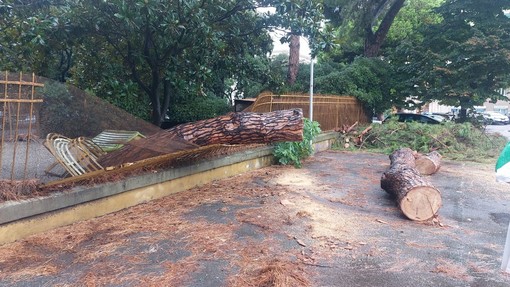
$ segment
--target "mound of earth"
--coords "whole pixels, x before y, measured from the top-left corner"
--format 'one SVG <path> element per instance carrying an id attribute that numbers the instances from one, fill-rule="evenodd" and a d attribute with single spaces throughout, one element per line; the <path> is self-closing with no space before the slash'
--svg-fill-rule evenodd
<path id="1" fill-rule="evenodd" d="M 46 86 L 39 92 L 42 97 L 43 101 L 38 110 L 40 134 L 43 137 L 50 132 L 62 134 L 72 138 L 82 136 L 92 137 L 104 130 L 133 130 L 138 131 L 145 135 L 150 135 L 160 130 L 160 128 L 148 122 L 136 117 L 98 97 L 89 94 L 73 86 L 61 83 L 45 78 L 40 77 L 41 80 Z"/>

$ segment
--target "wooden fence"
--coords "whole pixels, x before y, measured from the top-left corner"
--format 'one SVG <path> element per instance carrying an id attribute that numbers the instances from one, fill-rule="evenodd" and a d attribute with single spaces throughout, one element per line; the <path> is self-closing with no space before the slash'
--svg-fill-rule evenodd
<path id="1" fill-rule="evenodd" d="M 344 127 L 346 125 L 351 125 L 357 122 L 361 124 L 371 122 L 363 106 L 355 97 L 347 96 L 323 95 L 314 95 L 313 100 L 313 120 L 319 122 L 322 130 L 325 131 Z M 286 95 L 260 94 L 255 101 L 246 111 L 259 112 L 270 112 L 276 110 L 298 108 L 302 109 L 305 117 L 309 117 L 309 107 L 310 99 L 309 95 Z"/>

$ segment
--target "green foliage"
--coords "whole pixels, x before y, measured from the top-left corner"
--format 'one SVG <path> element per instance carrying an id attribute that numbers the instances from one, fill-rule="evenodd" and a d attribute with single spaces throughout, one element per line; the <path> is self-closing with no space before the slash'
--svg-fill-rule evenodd
<path id="1" fill-rule="evenodd" d="M 239 75 L 234 92 L 234 97 L 254 98 L 264 91 L 271 91 L 277 93 L 281 91 L 281 88 L 285 83 L 286 70 L 284 69 L 285 63 L 288 59 L 288 55 L 280 54 L 273 58 L 267 58 L 257 57 L 246 60 L 251 62 L 250 69 L 243 72 Z"/>
<path id="2" fill-rule="evenodd" d="M 298 168 L 302 167 L 301 160 L 302 160 L 313 154 L 313 141 L 316 136 L 321 132 L 318 121 L 311 121 L 305 117 L 304 121 L 303 136 L 303 140 L 300 142 L 285 142 L 277 143 L 274 148 L 273 154 L 280 164 L 286 165 L 291 164 Z"/>
<path id="3" fill-rule="evenodd" d="M 323 0 L 296 0 L 292 1 L 284 0 L 260 0 L 258 2 L 265 6 L 274 7 L 276 12 L 272 14 L 265 14 L 266 20 L 270 26 L 281 29 L 291 31 L 279 40 L 283 43 L 289 43 L 291 35 L 306 36 L 310 41 L 311 54 L 315 57 L 319 51 L 329 45 L 329 33 L 324 33 L 321 26 L 324 20 L 323 5 Z"/>
<path id="4" fill-rule="evenodd" d="M 393 92 L 393 72 L 390 65 L 387 62 L 377 58 L 365 58 L 361 57 L 356 59 L 352 64 L 346 65 L 344 69 L 322 76 L 317 77 L 316 82 L 316 90 L 321 93 L 328 94 L 350 95 L 356 97 L 368 108 L 379 113 L 391 107 L 398 100 Z"/>
<path id="5" fill-rule="evenodd" d="M 451 122 L 435 125 L 430 125 L 413 122 L 399 122 L 393 120 L 382 124 L 374 124 L 372 129 L 364 138 L 361 148 L 373 151 L 389 154 L 399 148 L 407 147 L 422 153 L 427 153 L 434 150 L 438 151 L 445 157 L 457 160 L 466 160 L 482 162 L 497 158 L 500 152 L 506 144 L 507 139 L 501 136 L 487 134 L 481 129 L 477 128 L 470 123 L 463 123 L 459 124 Z"/>
<path id="6" fill-rule="evenodd" d="M 421 36 L 402 43 L 391 57 L 391 62 L 397 70 L 401 87 L 397 89 L 401 94 L 413 96 L 424 103 L 436 100 L 445 105 L 459 106 L 464 110 L 481 104 L 489 98 L 493 100 L 502 99 L 501 95 L 497 92 L 500 88 L 506 88 L 510 83 L 510 60 L 508 56 L 510 52 L 510 19 L 503 12 L 510 7 L 510 2 L 506 0 L 467 0 L 463 1 L 447 1 L 436 10 L 443 17 L 439 24 L 422 25 Z"/>
<path id="7" fill-rule="evenodd" d="M 129 80 L 123 82 L 116 80 L 111 80 L 105 79 L 99 82 L 90 90 L 88 92 L 105 100 L 116 106 L 137 117 L 149 121 L 150 104 L 149 99 L 140 93 L 137 85 Z"/>
<path id="8" fill-rule="evenodd" d="M 178 124 L 212 118 L 222 115 L 232 111 L 232 107 L 225 99 L 214 97 L 195 97 L 188 101 L 184 101 L 176 104 L 171 107 L 168 113 L 169 120 L 171 123 Z"/>
<path id="9" fill-rule="evenodd" d="M 256 57 L 264 59 L 271 48 L 271 41 L 262 16 L 254 11 L 254 1 L 197 1 L 135 0 L 90 1 L 52 0 L 20 5 L 17 0 L 6 0 L 0 4 L 0 27 L 2 31 L 0 38 L 0 67 L 28 71 L 62 81 L 69 81 L 84 90 L 88 90 L 140 116 L 147 111 L 146 107 L 149 101 L 150 114 L 141 117 L 150 118 L 156 125 L 163 119 L 170 105 L 182 99 L 207 95 L 229 98 L 233 82 L 252 78 L 263 73 L 251 74 Z M 10 65 L 2 64 L 11 60 L 15 62 Z"/>
<path id="10" fill-rule="evenodd" d="M 23 3 L 16 0 L 5 0 L 0 3 L 0 40 L 0 68 L 3 70 L 35 72 L 39 75 L 58 80 L 63 82 L 69 76 L 68 72 L 71 64 L 72 47 L 75 40 L 79 38 L 80 31 L 76 30 L 70 22 L 69 13 L 64 13 L 69 7 L 66 1 L 46 1 L 30 1 Z"/>
<path id="11" fill-rule="evenodd" d="M 392 107 L 392 105 L 403 102 L 394 91 L 395 82 L 392 67 L 385 61 L 378 58 L 371 58 L 357 57 L 353 63 L 349 64 L 339 64 L 328 61 L 321 61 L 314 66 L 314 92 L 322 94 L 345 95 L 353 96 L 357 98 L 370 110 L 376 113 L 380 113 Z M 280 88 L 280 92 L 295 92 L 302 93 L 308 91 L 310 80 L 309 70 L 310 64 L 301 64 L 296 81 L 292 86 L 284 86 Z"/>
<path id="12" fill-rule="evenodd" d="M 444 0 L 415 0 L 411 1 L 406 1 L 406 5 L 401 10 L 396 17 L 388 33 L 386 45 L 389 45 L 393 47 L 397 46 L 401 41 L 415 38 L 418 40 L 422 39 L 422 35 L 416 32 L 420 29 L 419 28 L 425 25 L 429 25 L 438 23 L 441 21 L 441 17 L 433 10 L 446 1 Z"/>
<path id="13" fill-rule="evenodd" d="M 379 0 L 375 1 L 359 0 L 324 0 L 326 18 L 331 20 L 328 24 L 332 31 L 339 41 L 338 45 L 342 50 L 334 52 L 337 54 L 345 54 L 338 57 L 341 58 L 354 58 L 346 55 L 354 52 L 362 52 L 362 55 L 368 57 L 376 57 L 396 16 L 407 1 L 401 0 Z"/>
<path id="14" fill-rule="evenodd" d="M 59 133 L 69 137 L 75 137 L 82 136 L 82 124 L 86 123 L 88 115 L 79 112 L 80 110 L 76 107 L 79 103 L 68 89 L 66 85 L 58 82 L 49 81 L 45 83 L 44 87 L 40 92 L 45 96 L 40 111 L 40 121 L 44 123 L 41 127 L 41 133 L 44 135 L 51 132 Z"/>

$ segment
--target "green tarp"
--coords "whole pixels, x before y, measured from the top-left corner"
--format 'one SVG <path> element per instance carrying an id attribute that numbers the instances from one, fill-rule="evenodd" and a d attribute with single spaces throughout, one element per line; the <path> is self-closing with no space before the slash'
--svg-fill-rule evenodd
<path id="1" fill-rule="evenodd" d="M 495 169 L 496 171 L 496 180 L 500 182 L 509 182 L 510 184 L 510 141 L 505 147 L 501 153 L 496 163 Z"/>

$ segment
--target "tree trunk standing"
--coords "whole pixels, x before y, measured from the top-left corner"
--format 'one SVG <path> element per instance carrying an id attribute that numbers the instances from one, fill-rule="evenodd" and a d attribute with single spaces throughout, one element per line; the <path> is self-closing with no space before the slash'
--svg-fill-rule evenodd
<path id="1" fill-rule="evenodd" d="M 287 141 L 301 141 L 303 137 L 303 113 L 301 109 L 293 110 L 281 110 L 265 113 L 233 113 L 210 119 L 179 125 L 167 130 L 163 130 L 146 138 L 137 140 L 132 143 L 127 143 L 122 149 L 108 154 L 100 159 L 100 164 L 104 166 L 114 166 L 137 161 L 151 157 L 172 152 L 174 143 L 180 150 L 191 149 L 197 146 L 204 146 L 216 144 L 246 144 L 267 143 Z M 142 150 L 151 149 L 150 154 Z"/>
<path id="2" fill-rule="evenodd" d="M 164 120 L 170 106 L 170 103 L 171 97 L 174 93 L 173 85 L 172 84 L 170 80 L 167 79 L 163 81 L 163 101 L 162 106 L 160 110 L 160 124 L 157 126 L 161 126 Z"/>
<path id="3" fill-rule="evenodd" d="M 376 32 L 374 33 L 372 28 L 373 22 L 368 23 L 365 29 L 366 31 L 364 51 L 364 57 L 374 57 L 378 56 L 381 47 L 388 33 L 395 18 L 400 10 L 403 6 L 405 0 L 396 0 L 391 6 L 381 22 Z M 374 13 L 378 13 L 381 11 L 377 11 Z M 375 19 L 377 15 L 374 15 L 374 19 Z"/>
<path id="4" fill-rule="evenodd" d="M 287 82 L 289 85 L 293 85 L 295 83 L 299 69 L 299 65 L 300 43 L 300 36 L 298 35 L 292 34 L 290 38 L 289 49 L 289 65 L 288 69 Z"/>
<path id="5" fill-rule="evenodd" d="M 434 217 L 441 206 L 442 202 L 440 192 L 424 178 L 423 178 L 415 167 L 415 163 L 414 152 L 410 149 L 404 148 L 396 151 L 390 155 L 391 164 L 389 169 L 382 174 L 381 181 L 381 188 L 395 196 L 401 210 L 405 216 L 412 220 L 423 221 Z"/>
<path id="6" fill-rule="evenodd" d="M 151 94 L 149 97 L 150 97 L 151 103 L 151 111 L 152 109 L 151 116 L 151 123 L 159 127 L 160 125 L 161 127 L 161 113 L 160 109 L 161 105 L 159 98 L 156 91 L 154 91 L 154 95 Z"/>
<path id="7" fill-rule="evenodd" d="M 416 163 L 416 169 L 423 175 L 431 175 L 435 173 L 440 169 L 442 156 L 436 151 L 434 151 L 425 155 L 419 154 L 416 157 L 415 165 Z"/>
<path id="8" fill-rule="evenodd" d="M 458 114 L 458 121 L 462 123 L 468 121 L 467 108 L 462 106 L 460 107 Z"/>

